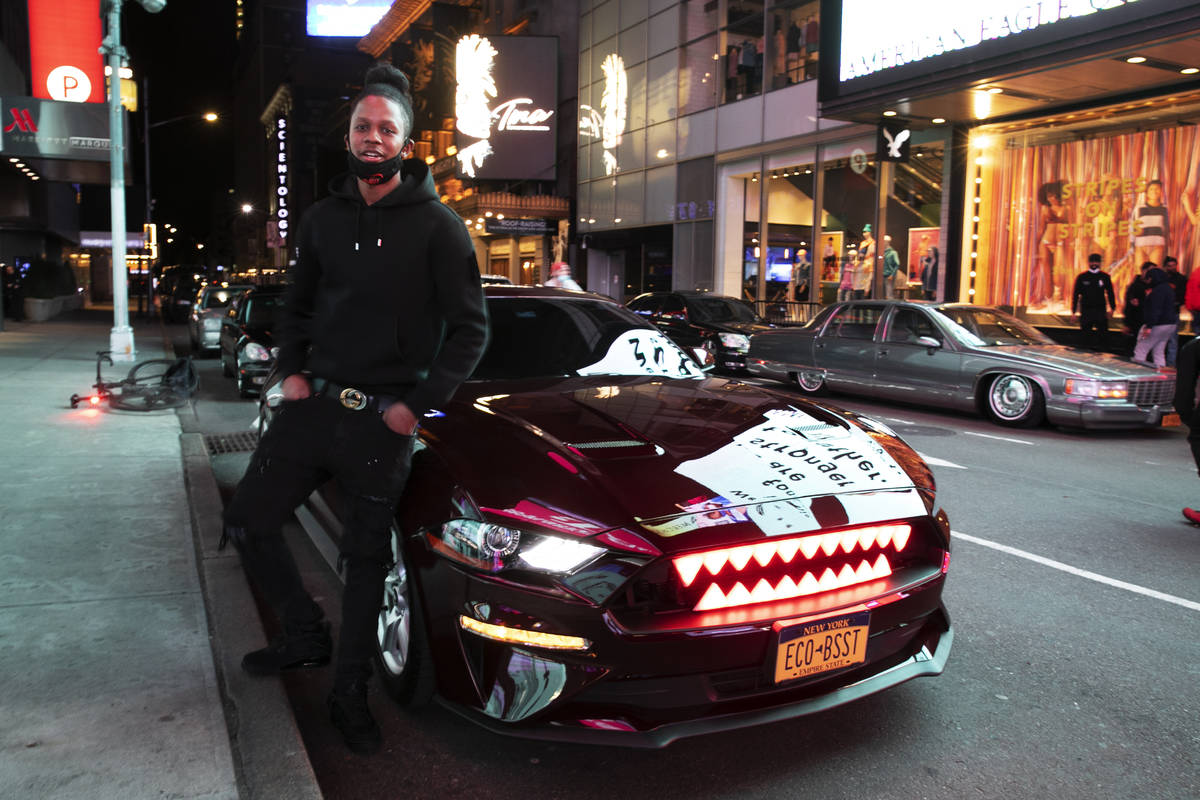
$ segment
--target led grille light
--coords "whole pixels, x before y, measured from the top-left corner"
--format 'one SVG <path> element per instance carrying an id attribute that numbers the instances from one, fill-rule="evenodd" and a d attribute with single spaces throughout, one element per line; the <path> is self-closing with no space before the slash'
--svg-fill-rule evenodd
<path id="1" fill-rule="evenodd" d="M 459 620 L 461 627 L 485 638 L 515 644 L 521 644 L 550 649 L 575 650 L 586 650 L 590 648 L 590 642 L 585 638 L 573 636 L 540 632 L 483 622 L 461 614 Z"/>
<path id="2" fill-rule="evenodd" d="M 781 565 L 794 562 L 799 553 L 808 562 L 822 553 L 829 558 L 839 551 L 849 555 L 859 548 L 865 553 L 873 548 L 884 550 L 890 545 L 896 552 L 903 551 L 913 530 L 909 524 L 891 524 L 779 540 L 707 551 L 675 557 L 673 563 L 684 587 L 691 587 L 703 569 L 715 578 L 728 566 L 740 573 L 753 561 L 765 569 L 777 556 Z M 726 593 L 714 580 L 704 592 L 693 610 L 702 611 L 787 599 L 834 590 L 886 577 L 892 574 L 892 568 L 885 554 L 881 553 L 874 560 L 864 557 L 856 567 L 847 562 L 837 571 L 830 567 L 805 570 L 798 580 L 787 574 L 774 583 L 762 577 L 750 589 L 740 580 Z"/>

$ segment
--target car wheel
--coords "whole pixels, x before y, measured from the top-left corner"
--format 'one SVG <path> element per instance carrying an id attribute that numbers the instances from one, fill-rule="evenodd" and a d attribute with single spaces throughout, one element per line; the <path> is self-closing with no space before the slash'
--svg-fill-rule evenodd
<path id="1" fill-rule="evenodd" d="M 425 630 L 423 615 L 403 550 L 400 531 L 393 525 L 391 536 L 394 562 L 385 579 L 384 594 L 377 625 L 377 657 L 382 684 L 391 697 L 402 705 L 419 706 L 428 702 L 434 693 L 435 679 L 431 652 Z"/>
<path id="2" fill-rule="evenodd" d="M 991 382 L 987 390 L 986 404 L 990 417 L 998 424 L 1017 427 L 1032 427 L 1040 424 L 1044 418 L 1044 398 L 1040 388 L 1030 379 L 1021 375 L 1005 374 L 999 376 Z"/>
<path id="3" fill-rule="evenodd" d="M 795 383 L 803 393 L 811 395 L 821 394 L 826 390 L 824 373 L 818 370 L 803 370 L 791 374 Z"/>
<path id="4" fill-rule="evenodd" d="M 239 397 L 244 398 L 249 398 L 252 393 L 247 387 L 243 373 L 239 370 L 236 376 L 236 384 Z"/>
<path id="5" fill-rule="evenodd" d="M 234 374 L 225 355 L 225 351 L 221 348 L 220 355 L 221 367 L 222 375 L 227 378 L 232 378 Z"/>

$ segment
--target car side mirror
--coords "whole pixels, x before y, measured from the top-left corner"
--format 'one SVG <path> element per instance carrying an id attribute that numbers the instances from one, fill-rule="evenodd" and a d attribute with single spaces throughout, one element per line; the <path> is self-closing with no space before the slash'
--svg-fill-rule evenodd
<path id="1" fill-rule="evenodd" d="M 942 342 L 935 338 L 930 336 L 921 336 L 917 338 L 917 343 L 930 349 L 937 349 L 943 347 Z"/>
<path id="2" fill-rule="evenodd" d="M 715 357 L 712 351 L 702 347 L 688 348 L 688 352 L 699 365 L 702 371 L 707 372 L 714 370 L 716 366 Z"/>

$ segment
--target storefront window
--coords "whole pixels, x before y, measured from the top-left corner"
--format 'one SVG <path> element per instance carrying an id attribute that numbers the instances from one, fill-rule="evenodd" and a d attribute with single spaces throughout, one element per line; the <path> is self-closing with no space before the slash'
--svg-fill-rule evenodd
<path id="1" fill-rule="evenodd" d="M 685 0 L 681 3 L 682 9 L 683 38 L 685 42 L 690 42 L 717 30 L 718 4 L 709 0 Z"/>
<path id="2" fill-rule="evenodd" d="M 1126 289 L 1146 260 L 1162 266 L 1165 255 L 1176 255 L 1186 273 L 1200 239 L 1200 126 L 1183 125 L 1104 136 L 1085 136 L 1041 128 L 1007 136 L 981 131 L 971 135 L 964 223 L 964 256 L 975 268 L 962 277 L 968 300 L 979 304 L 1009 306 L 1029 314 L 1061 314 L 1070 311 L 1070 297 L 1076 275 L 1085 269 L 1088 254 L 1101 254 L 1103 270 L 1111 276 L 1120 310 Z"/>
<path id="3" fill-rule="evenodd" d="M 819 3 L 812 0 L 785 0 L 772 4 L 768 19 L 768 35 L 766 53 L 768 89 L 776 89 L 816 78 L 819 46 Z"/>
<path id="4" fill-rule="evenodd" d="M 726 24 L 722 31 L 724 38 L 724 51 L 722 58 L 725 91 L 724 102 L 732 102 L 760 94 L 763 81 L 764 49 L 764 23 L 762 2 L 730 2 L 727 7 Z"/>
<path id="5" fill-rule="evenodd" d="M 808 301 L 816 289 L 813 280 L 812 237 L 814 177 L 813 164 L 798 164 L 771 171 L 768 180 L 768 229 L 769 246 L 767 256 L 768 300 Z"/>
<path id="6" fill-rule="evenodd" d="M 717 38 L 715 34 L 685 46 L 683 50 L 683 68 L 680 74 L 680 95 L 679 100 L 680 114 L 685 115 L 710 108 L 715 107 L 721 79 Z"/>
<path id="7" fill-rule="evenodd" d="M 939 274 L 942 265 L 940 231 L 944 161 L 944 146 L 940 143 L 912 147 L 909 162 L 894 164 L 893 187 L 888 208 L 886 236 L 891 237 L 881 252 L 885 254 L 888 243 L 896 250 L 898 265 L 896 274 L 889 276 L 892 295 L 915 299 L 932 299 L 944 297 L 938 290 Z M 890 290 L 885 282 L 885 292 Z"/>
<path id="8" fill-rule="evenodd" d="M 857 148 L 847 157 L 833 159 L 825 162 L 821 237 L 816 249 L 821 258 L 821 284 L 819 301 L 829 303 L 836 300 L 870 296 L 877 248 L 872 228 L 878 206 L 877 170 L 872 156 Z"/>

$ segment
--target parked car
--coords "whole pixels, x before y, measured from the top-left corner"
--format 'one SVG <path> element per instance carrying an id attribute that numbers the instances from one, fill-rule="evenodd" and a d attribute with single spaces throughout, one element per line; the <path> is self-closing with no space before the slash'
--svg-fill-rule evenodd
<path id="1" fill-rule="evenodd" d="M 234 285 L 211 283 L 202 286 L 192 304 L 189 316 L 189 336 L 192 350 L 197 353 L 218 349 L 222 321 L 234 300 L 253 286 L 249 285 Z"/>
<path id="2" fill-rule="evenodd" d="M 486 287 L 491 331 L 489 347 L 473 374 L 448 403 L 423 415 L 409 481 L 393 527 L 393 555 L 378 623 L 379 672 L 387 689 L 400 703 L 420 703 L 436 692 L 444 702 L 492 730 L 517 735 L 659 747 L 681 737 L 769 722 L 829 709 L 944 668 L 953 637 L 941 596 L 949 562 L 950 524 L 938 505 L 932 474 L 921 458 L 886 427 L 863 417 L 763 388 L 706 376 L 691 358 L 645 320 L 607 298 L 549 287 Z M 318 519 L 336 519 L 342 505 L 334 482 L 312 496 Z M 341 523 L 324 532 L 336 541 Z"/>
<path id="3" fill-rule="evenodd" d="M 690 353 L 703 350 L 711 354 L 713 363 L 724 370 L 740 371 L 745 369 L 745 354 L 749 350 L 750 335 L 773 327 L 756 314 L 751 306 L 738 298 L 705 292 L 674 291 L 670 292 L 653 292 L 640 295 L 628 303 L 630 309 L 647 318 L 676 344 Z M 703 364 L 707 357 L 702 353 L 697 356 Z"/>
<path id="4" fill-rule="evenodd" d="M 794 383 L 810 395 L 828 389 L 888 399 L 980 412 L 1003 426 L 1035 426 L 1046 420 L 1057 425 L 1089 428 L 1157 426 L 1165 422 L 1178 425 L 1178 417 L 1172 413 L 1175 375 L 1106 354 L 1085 351 L 1058 344 L 1032 326 L 996 308 L 963 304 L 935 304 L 899 301 L 849 301 L 828 306 L 803 328 L 778 329 L 753 336 L 748 356 L 748 369 L 755 374 Z"/>
<path id="5" fill-rule="evenodd" d="M 278 351 L 273 338 L 278 315 L 282 308 L 285 290 L 283 285 L 253 287 L 247 291 L 230 307 L 222 321 L 219 337 L 219 343 L 222 371 L 225 376 L 235 378 L 240 396 L 246 397 L 257 394 L 274 364 Z"/>
<path id="6" fill-rule="evenodd" d="M 158 290 L 160 309 L 164 320 L 168 322 L 183 322 L 187 320 L 194 300 L 203 280 L 202 268 L 195 268 L 185 265 L 172 268 L 164 272 Z"/>

